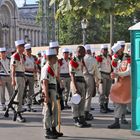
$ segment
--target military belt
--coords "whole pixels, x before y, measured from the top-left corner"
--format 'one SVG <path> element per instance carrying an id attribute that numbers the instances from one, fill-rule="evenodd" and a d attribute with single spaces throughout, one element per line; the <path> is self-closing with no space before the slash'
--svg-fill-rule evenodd
<path id="1" fill-rule="evenodd" d="M 24 72 L 20 72 L 16 71 L 15 74 L 16 77 L 25 77 L 25 76 Z"/>
<path id="2" fill-rule="evenodd" d="M 52 89 L 56 90 L 56 84 L 48 84 L 48 89 Z"/>
<path id="3" fill-rule="evenodd" d="M 70 78 L 68 77 L 70 77 L 69 73 L 60 73 L 60 77 Z"/>
<path id="4" fill-rule="evenodd" d="M 84 77 L 75 77 L 76 82 L 85 83 L 85 81 Z"/>

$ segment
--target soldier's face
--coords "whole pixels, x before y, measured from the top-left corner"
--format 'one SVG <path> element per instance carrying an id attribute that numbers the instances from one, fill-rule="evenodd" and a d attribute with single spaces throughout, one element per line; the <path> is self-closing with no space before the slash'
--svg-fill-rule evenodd
<path id="1" fill-rule="evenodd" d="M 19 45 L 17 48 L 18 52 L 23 53 L 24 51 L 24 45 Z"/>
<path id="2" fill-rule="evenodd" d="M 6 52 L 1 52 L 0 55 L 1 58 L 6 58 Z"/>
<path id="3" fill-rule="evenodd" d="M 79 48 L 78 54 L 82 59 L 84 57 L 86 52 L 84 47 L 80 49 Z"/>
<path id="4" fill-rule="evenodd" d="M 67 59 L 68 59 L 69 55 L 69 54 L 70 53 L 67 52 L 63 53 L 64 58 Z"/>

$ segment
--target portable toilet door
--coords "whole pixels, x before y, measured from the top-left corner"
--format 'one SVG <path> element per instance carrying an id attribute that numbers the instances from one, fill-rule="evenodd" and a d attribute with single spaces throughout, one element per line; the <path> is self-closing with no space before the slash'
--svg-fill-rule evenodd
<path id="1" fill-rule="evenodd" d="M 129 28 L 131 37 L 131 61 L 132 59 L 131 64 L 131 76 L 132 80 L 131 84 L 132 90 L 132 134 L 139 135 L 140 135 L 140 22 L 138 23 L 133 26 Z"/>

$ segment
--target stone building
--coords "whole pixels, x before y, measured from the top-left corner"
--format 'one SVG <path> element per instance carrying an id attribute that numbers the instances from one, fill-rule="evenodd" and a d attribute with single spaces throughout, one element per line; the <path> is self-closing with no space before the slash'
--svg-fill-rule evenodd
<path id="1" fill-rule="evenodd" d="M 38 5 L 36 4 L 29 4 L 31 5 L 24 4 L 24 6 L 20 8 L 18 8 L 14 0 L 0 0 L 0 47 L 4 47 L 4 46 L 8 48 L 14 47 L 14 41 L 18 39 L 25 39 L 26 42 L 30 42 L 34 47 L 37 46 L 41 46 L 41 28 L 40 26 L 36 24 L 36 17 L 38 9 Z"/>

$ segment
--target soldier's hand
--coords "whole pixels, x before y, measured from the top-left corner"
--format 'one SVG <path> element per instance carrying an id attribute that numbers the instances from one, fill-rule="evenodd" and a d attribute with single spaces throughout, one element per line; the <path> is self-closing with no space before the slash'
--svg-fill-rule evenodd
<path id="1" fill-rule="evenodd" d="M 47 97 L 44 98 L 44 103 L 48 104 L 49 102 L 49 98 Z"/>
<path id="2" fill-rule="evenodd" d="M 14 80 L 12 80 L 12 86 L 15 87 L 16 85 L 16 81 Z"/>

